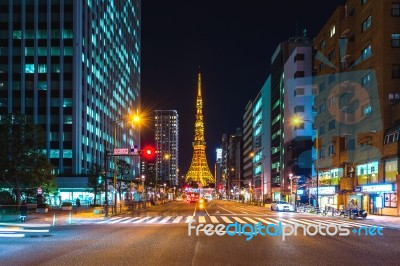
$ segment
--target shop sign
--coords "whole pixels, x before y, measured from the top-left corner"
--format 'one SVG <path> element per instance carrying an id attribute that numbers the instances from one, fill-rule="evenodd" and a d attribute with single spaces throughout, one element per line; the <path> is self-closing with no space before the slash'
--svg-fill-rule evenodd
<path id="1" fill-rule="evenodd" d="M 365 192 L 374 192 L 389 191 L 393 191 L 393 184 L 384 184 L 382 185 L 372 185 L 362 186 L 362 191 Z"/>
<path id="2" fill-rule="evenodd" d="M 354 188 L 354 192 L 361 192 L 362 191 L 362 187 L 360 186 L 358 186 Z"/>
<path id="3" fill-rule="evenodd" d="M 332 195 L 336 193 L 336 186 L 327 186 L 325 187 L 319 187 L 318 190 L 318 195 Z M 310 188 L 310 193 L 312 194 L 316 194 L 316 188 Z"/>

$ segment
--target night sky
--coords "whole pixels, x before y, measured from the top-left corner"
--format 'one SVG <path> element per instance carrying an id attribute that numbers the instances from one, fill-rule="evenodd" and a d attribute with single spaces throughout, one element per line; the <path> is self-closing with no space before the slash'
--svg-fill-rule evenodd
<path id="1" fill-rule="evenodd" d="M 205 137 L 207 144 L 206 150 L 209 165 L 212 172 L 215 159 L 215 149 L 220 145 L 222 134 L 233 134 L 237 127 L 242 127 L 242 120 L 247 103 L 256 97 L 269 74 L 271 57 L 280 42 L 302 33 L 303 29 L 307 28 L 307 36 L 312 39 L 319 31 L 339 4 L 343 4 L 345 0 L 302 0 L 271 1 L 265 0 L 196 0 L 142 0 L 142 66 L 141 70 L 142 110 L 168 109 L 177 110 L 179 117 L 179 161 L 180 175 L 185 175 L 190 165 L 193 152 L 192 143 L 194 135 L 195 109 L 198 67 L 201 67 L 204 108 Z M 143 129 L 142 146 L 147 143 L 154 143 L 154 121 L 151 121 L 152 129 Z M 154 112 L 150 113 L 154 118 Z"/>

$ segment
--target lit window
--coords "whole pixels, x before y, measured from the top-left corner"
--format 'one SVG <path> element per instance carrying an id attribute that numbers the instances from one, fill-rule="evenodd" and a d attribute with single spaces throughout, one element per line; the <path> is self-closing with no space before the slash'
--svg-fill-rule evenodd
<path id="1" fill-rule="evenodd" d="M 392 37 L 392 47 L 396 47 L 396 48 L 400 47 L 400 34 L 396 33 L 391 35 Z"/>
<path id="2" fill-rule="evenodd" d="M 372 112 L 372 108 L 370 104 L 371 103 L 369 103 L 365 104 L 362 108 L 363 114 L 361 115 L 365 116 L 370 115 Z"/>
<path id="3" fill-rule="evenodd" d="M 369 85 L 370 85 L 372 78 L 372 77 L 371 73 L 367 73 L 369 74 L 363 76 L 362 78 L 361 76 L 361 85 L 364 87 L 368 86 Z"/>
<path id="4" fill-rule="evenodd" d="M 368 58 L 372 55 L 372 48 L 370 43 L 368 46 L 367 46 L 362 50 L 361 57 L 362 60 L 366 60 Z"/>
<path id="5" fill-rule="evenodd" d="M 329 144 L 328 151 L 328 155 L 330 155 L 330 156 L 335 154 L 335 146 L 336 145 L 332 144 L 330 146 Z"/>
<path id="6" fill-rule="evenodd" d="M 370 16 L 365 20 L 363 21 L 362 26 L 362 32 L 366 31 L 372 24 L 372 17 Z"/>
<path id="7" fill-rule="evenodd" d="M 335 35 L 336 30 L 335 29 L 335 25 L 331 27 L 329 31 L 329 36 L 332 37 Z"/>

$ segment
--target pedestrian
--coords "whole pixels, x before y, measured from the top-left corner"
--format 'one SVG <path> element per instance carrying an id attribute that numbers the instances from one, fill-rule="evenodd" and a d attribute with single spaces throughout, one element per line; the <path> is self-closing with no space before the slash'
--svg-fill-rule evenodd
<path id="1" fill-rule="evenodd" d="M 26 200 L 25 202 L 24 200 L 20 206 L 20 214 L 21 222 L 25 222 L 27 218 L 27 205 Z"/>
<path id="2" fill-rule="evenodd" d="M 80 200 L 78 197 L 76 200 L 76 207 L 80 208 L 79 207 L 81 206 L 80 201 Z"/>

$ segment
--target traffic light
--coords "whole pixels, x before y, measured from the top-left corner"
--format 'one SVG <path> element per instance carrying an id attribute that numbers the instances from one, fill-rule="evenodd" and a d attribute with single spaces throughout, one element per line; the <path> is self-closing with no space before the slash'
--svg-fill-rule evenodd
<path id="1" fill-rule="evenodd" d="M 141 153 L 140 153 L 143 158 L 148 161 L 153 160 L 155 157 L 155 151 L 154 147 L 150 146 L 145 146 L 147 147 L 143 147 L 145 148 L 141 150 Z"/>
<path id="2" fill-rule="evenodd" d="M 101 174 L 99 177 L 98 175 L 97 181 L 98 185 L 100 185 L 104 182 L 103 181 Z"/>

